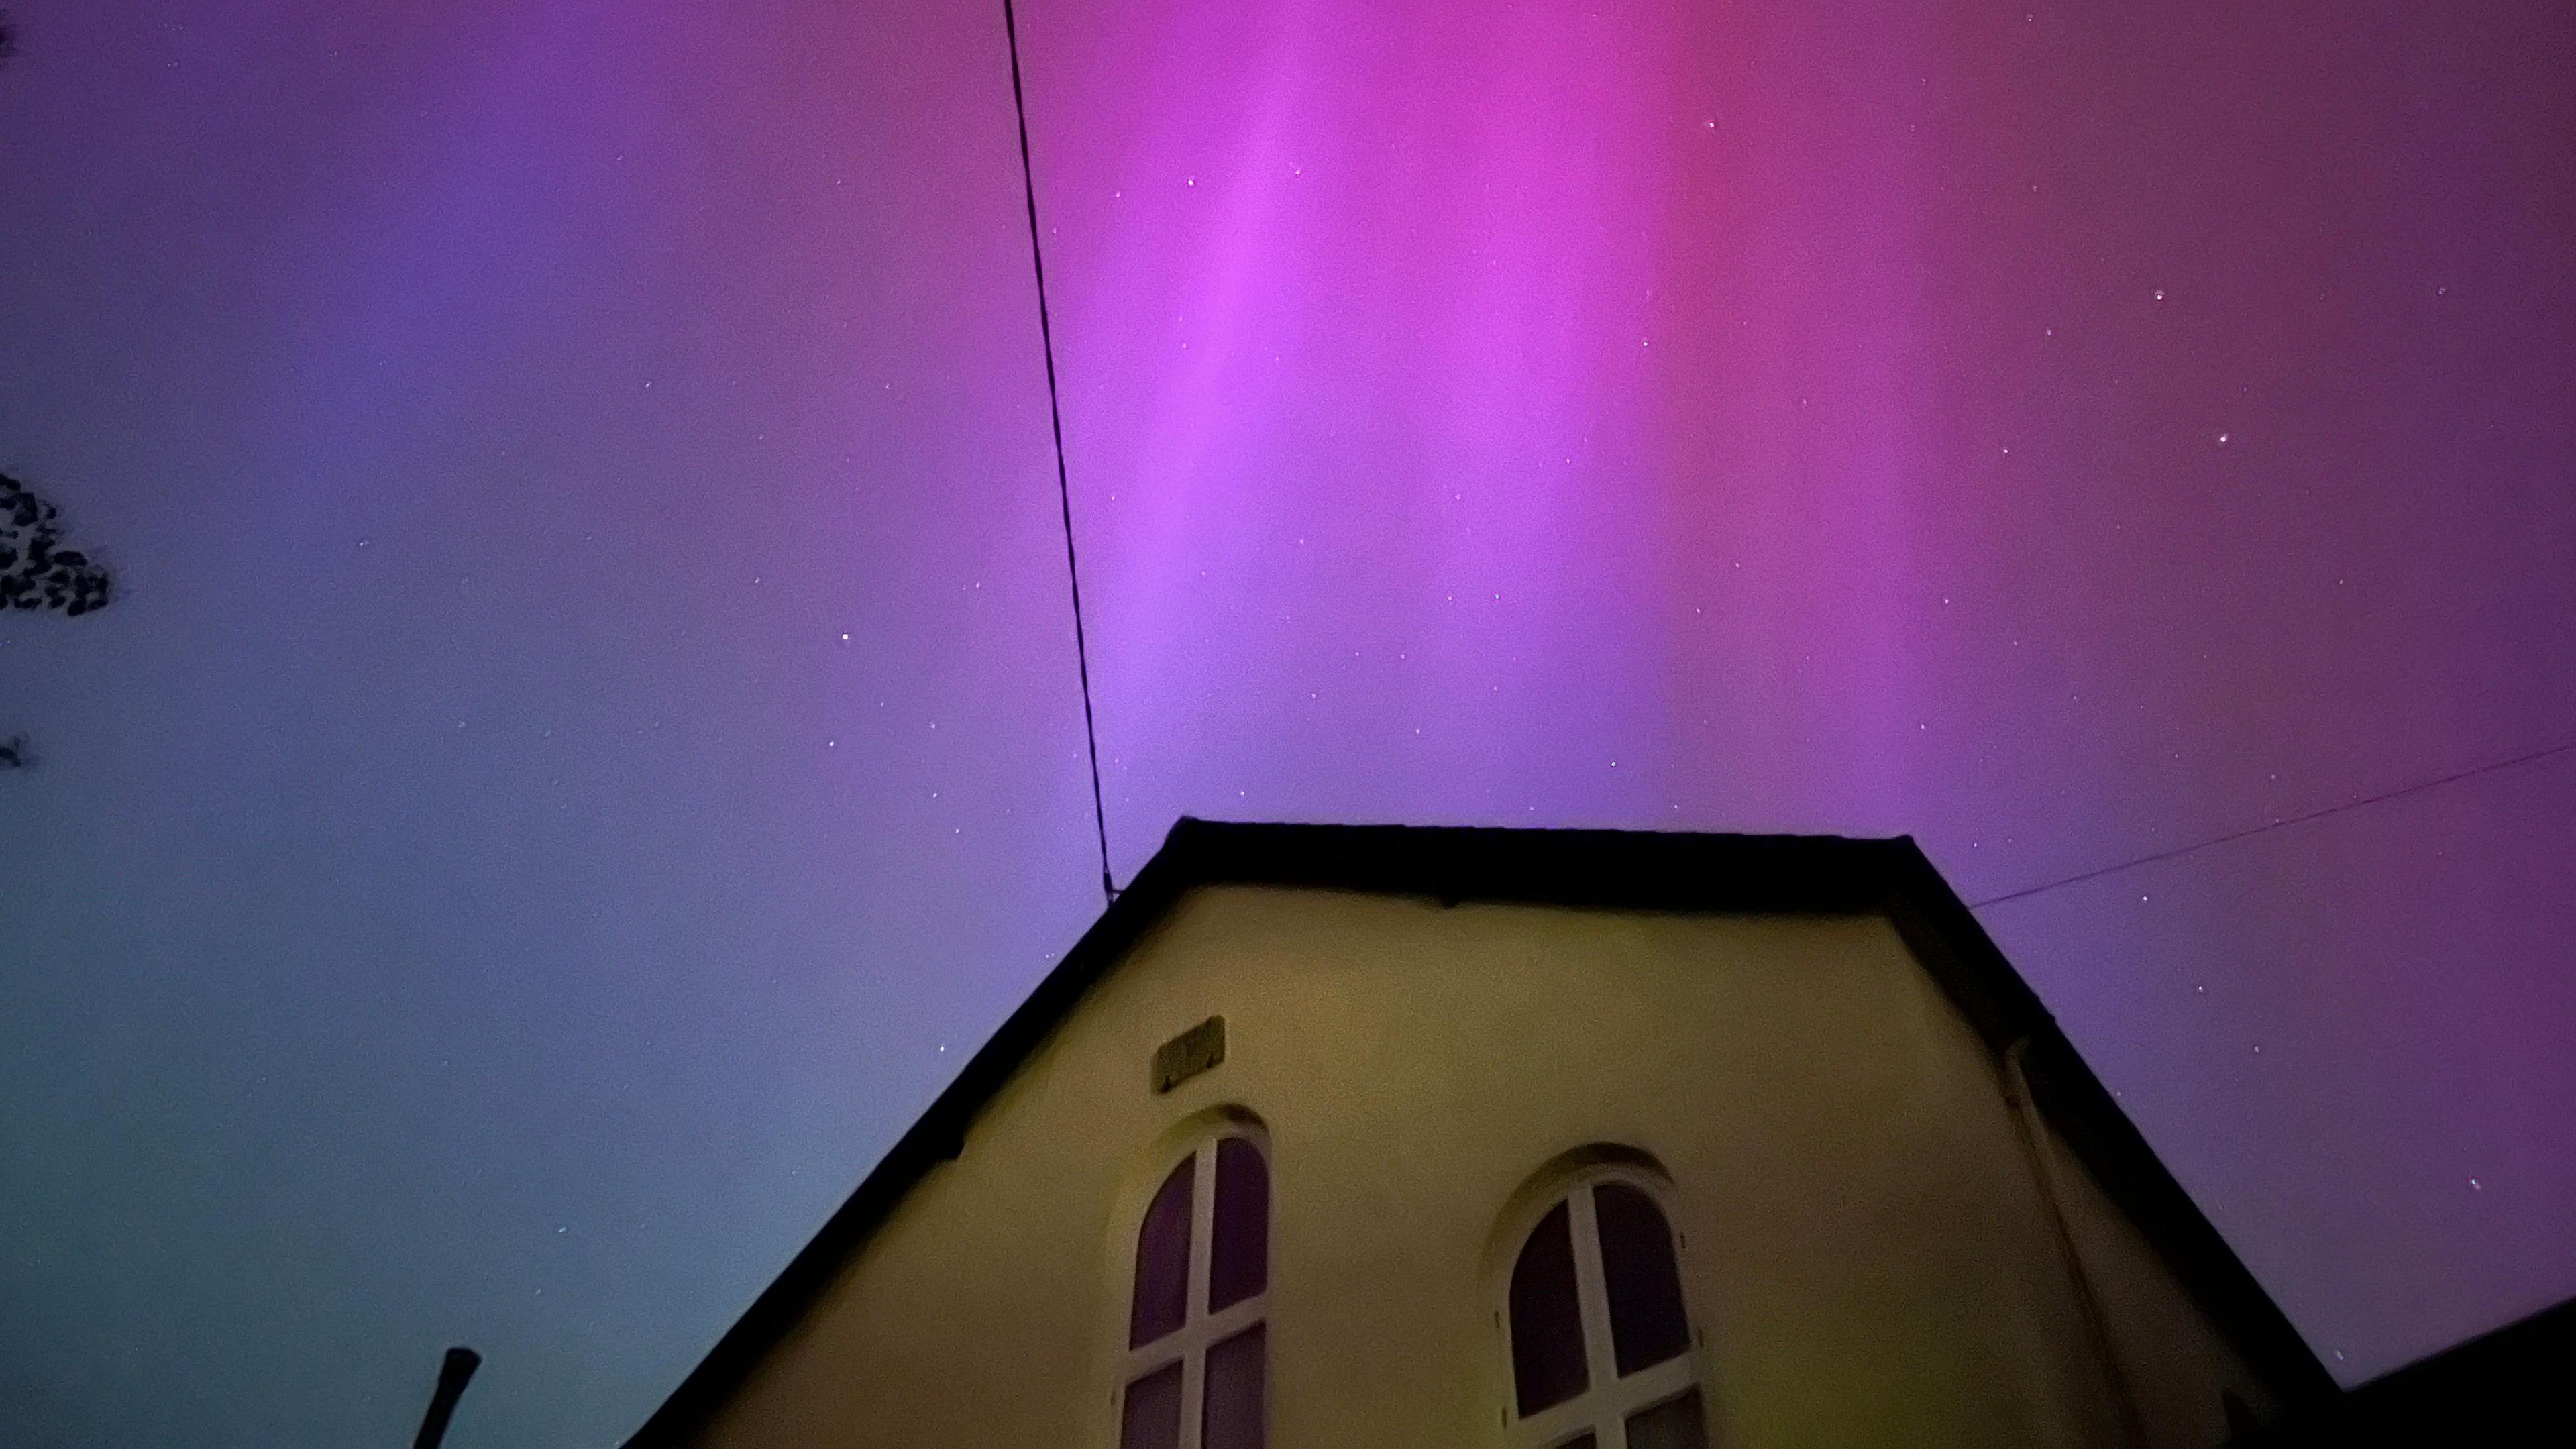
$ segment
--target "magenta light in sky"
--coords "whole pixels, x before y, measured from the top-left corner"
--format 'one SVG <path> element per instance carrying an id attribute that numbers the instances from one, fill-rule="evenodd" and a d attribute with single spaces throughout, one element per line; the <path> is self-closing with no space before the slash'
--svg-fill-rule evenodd
<path id="1" fill-rule="evenodd" d="M 1972 898 L 1990 897 L 2576 741 L 2576 427 L 2556 403 L 2576 380 L 2576 228 L 2569 219 L 2570 27 L 2533 6 L 2489 6 L 2368 28 L 2329 10 L 1538 3 L 1038 6 L 1024 29 L 1117 856 L 1131 870 L 1177 814 L 1917 833 Z M 2576 889 L 2575 762 L 2564 755 L 2167 866 L 1987 913 L 2171 1160 L 2344 1373 L 2383 1368 L 2576 1289 L 2576 1072 L 2553 1046 L 2576 1022 L 2547 901 Z M 2465 1159 L 2523 1161 L 2513 1199 L 2466 1187 Z"/>
<path id="2" fill-rule="evenodd" d="M 607 1441 L 660 1397 L 1094 909 L 1091 821 L 999 4 L 22 4 L 23 51 L 0 80 L 0 464 L 40 485 L 114 559 L 127 596 L 77 629 L 0 624 L 0 734 L 27 729 L 46 767 L 0 778 L 0 982 L 17 1016 L 0 1045 L 0 1242 L 0 1443 L 391 1441 L 447 1342 L 487 1352 L 456 1442 Z M 1177 815 L 1915 833 L 1971 900 L 1997 896 L 2576 741 L 2575 18 L 2537 0 L 2378 11 L 2297 4 L 1128 3 L 1028 0 L 1019 7 L 1116 867 L 1131 872 Z M 2562 754 L 1991 907 L 1982 914 L 2159 1148 L 2337 1371 L 2356 1378 L 2576 1290 L 2576 987 L 2559 903 L 2576 896 L 2576 756 Z"/>

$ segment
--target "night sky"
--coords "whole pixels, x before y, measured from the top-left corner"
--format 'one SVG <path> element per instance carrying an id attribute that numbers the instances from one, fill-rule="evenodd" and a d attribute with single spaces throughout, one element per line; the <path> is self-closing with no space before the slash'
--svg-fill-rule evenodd
<path id="1" fill-rule="evenodd" d="M 2164 1157 L 2337 1374 L 2350 1383 L 2576 1292 L 2576 606 L 2576 14 L 2562 4 L 2090 3 L 1025 0 L 1020 15 L 1115 872 L 1124 880 L 1177 816 L 1916 834 L 1979 913 Z M 13 2 L 20 53 L 0 71 L 0 467 L 62 505 L 65 535 L 117 572 L 108 610 L 0 618 L 0 739 L 26 734 L 32 766 L 0 772 L 0 1446 L 406 1443 L 449 1342 L 485 1352 L 451 1445 L 611 1444 L 644 1417 L 1098 910 L 1098 864 L 999 0 Z"/>

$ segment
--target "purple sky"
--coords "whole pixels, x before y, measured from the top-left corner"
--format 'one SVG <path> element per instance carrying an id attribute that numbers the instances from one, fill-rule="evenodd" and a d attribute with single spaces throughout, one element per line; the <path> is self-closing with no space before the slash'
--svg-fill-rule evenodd
<path id="1" fill-rule="evenodd" d="M 455 1425 L 456 1446 L 613 1442 L 669 1388 L 1096 910 L 1091 822 L 999 9 L 970 3 L 17 3 L 24 53 L 0 74 L 0 465 L 54 497 L 127 590 L 100 616 L 0 619 L 0 734 L 28 733 L 40 763 L 0 784 L 0 1445 L 401 1442 L 451 1341 L 489 1355 Z M 1021 14 L 1116 869 L 1131 873 L 1175 815 L 1914 833 L 1974 900 L 2576 743 L 2576 18 L 2559 5 L 1682 3 L 1026 3 Z M 2340 1376 L 2355 1380 L 2576 1291 L 2576 751 L 1993 906 L 1980 913 L 2173 1167 Z"/>

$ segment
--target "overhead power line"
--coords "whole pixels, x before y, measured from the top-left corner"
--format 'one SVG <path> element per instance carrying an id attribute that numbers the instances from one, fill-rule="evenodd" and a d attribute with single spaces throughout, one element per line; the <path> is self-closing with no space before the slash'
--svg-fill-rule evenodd
<path id="1" fill-rule="evenodd" d="M 2522 755 L 2388 790 L 2383 792 L 2112 864 L 1973 902 L 1970 909 L 1980 909 L 2033 896 L 2293 826 L 2311 822 L 2440 787 L 2576 751 L 2576 741 L 2570 741 Z"/>
<path id="2" fill-rule="evenodd" d="M 1071 595 L 1078 668 L 1104 900 L 1113 904 L 1118 894 L 1111 873 L 1082 604 L 1056 366 L 1054 357 L 1030 141 L 1013 2 L 1002 0 L 1037 301 L 1065 549 Z"/>

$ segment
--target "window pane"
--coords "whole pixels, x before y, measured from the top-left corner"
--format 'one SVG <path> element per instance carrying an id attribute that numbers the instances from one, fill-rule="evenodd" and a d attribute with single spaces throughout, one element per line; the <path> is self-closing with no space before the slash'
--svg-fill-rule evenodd
<path id="1" fill-rule="evenodd" d="M 1139 1232 L 1134 1295 L 1131 1312 L 1131 1346 L 1146 1344 L 1178 1328 L 1186 1317 L 1195 1154 L 1179 1162 L 1157 1193 L 1144 1218 Z"/>
<path id="2" fill-rule="evenodd" d="M 1212 1232 L 1209 1311 L 1217 1311 L 1261 1292 L 1266 1285 L 1268 1178 L 1266 1164 L 1258 1147 L 1248 1139 L 1228 1136 L 1217 1145 L 1214 1220 Z"/>
<path id="3" fill-rule="evenodd" d="M 1596 1439 L 1594 1434 L 1588 1431 L 1551 1447 L 1554 1449 L 1595 1449 Z"/>
<path id="4" fill-rule="evenodd" d="M 1122 1449 L 1177 1449 L 1179 1441 L 1183 1366 L 1177 1361 L 1129 1384 L 1126 1389 L 1120 1443 Z"/>
<path id="5" fill-rule="evenodd" d="M 1510 1287 L 1510 1328 L 1517 1403 L 1524 1418 L 1581 1394 L 1588 1384 L 1571 1240 L 1569 1205 L 1561 1201 L 1534 1227 L 1514 1267 Z"/>
<path id="6" fill-rule="evenodd" d="M 1688 1328 L 1671 1235 L 1663 1213 L 1645 1193 L 1625 1183 L 1603 1182 L 1593 1192 L 1617 1370 L 1623 1376 L 1672 1358 L 1687 1348 Z"/>
<path id="7" fill-rule="evenodd" d="M 1698 1392 L 1695 1388 L 1680 1396 L 1630 1416 L 1627 1422 L 1627 1449 L 1706 1449 L 1705 1427 Z"/>
<path id="8" fill-rule="evenodd" d="M 1201 1449 L 1261 1449 L 1264 1441 L 1264 1387 L 1266 1351 L 1264 1326 L 1257 1324 L 1209 1349 L 1205 1367 Z"/>

